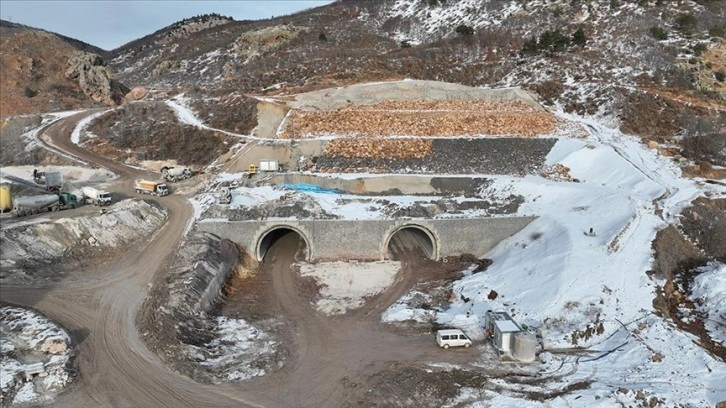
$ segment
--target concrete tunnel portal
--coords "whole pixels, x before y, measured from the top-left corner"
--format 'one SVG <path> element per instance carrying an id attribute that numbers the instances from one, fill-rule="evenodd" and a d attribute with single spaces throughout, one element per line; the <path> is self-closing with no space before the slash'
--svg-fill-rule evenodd
<path id="1" fill-rule="evenodd" d="M 304 260 L 309 261 L 310 259 L 310 251 L 311 247 L 307 238 L 301 231 L 296 228 L 289 226 L 275 226 L 261 235 L 256 248 L 257 261 L 263 261 L 268 251 L 273 244 L 282 238 L 291 234 L 298 236 L 298 247 L 296 250 L 296 260 L 302 253 Z"/>
<path id="2" fill-rule="evenodd" d="M 386 244 L 387 258 L 397 260 L 399 255 L 403 252 L 407 252 L 420 250 L 427 259 L 434 260 L 438 259 L 438 247 L 434 236 L 431 231 L 419 225 L 409 224 L 398 228 L 390 235 Z"/>

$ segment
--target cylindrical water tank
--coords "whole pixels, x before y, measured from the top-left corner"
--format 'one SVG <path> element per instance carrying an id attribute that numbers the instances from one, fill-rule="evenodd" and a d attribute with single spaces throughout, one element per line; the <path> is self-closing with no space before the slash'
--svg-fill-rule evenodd
<path id="1" fill-rule="evenodd" d="M 525 362 L 531 362 L 535 360 L 536 344 L 536 337 L 534 333 L 522 332 L 514 334 L 514 344 L 512 356 L 516 359 Z"/>
<path id="2" fill-rule="evenodd" d="M 9 184 L 2 184 L 0 187 L 0 211 L 3 212 L 9 211 L 12 209 L 12 205 L 11 188 Z"/>

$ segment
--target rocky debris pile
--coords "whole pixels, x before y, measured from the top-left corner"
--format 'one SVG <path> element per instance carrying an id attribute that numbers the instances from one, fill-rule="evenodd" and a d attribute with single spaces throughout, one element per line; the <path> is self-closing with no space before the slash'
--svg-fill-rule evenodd
<path id="1" fill-rule="evenodd" d="M 148 89 L 144 87 L 135 87 L 129 91 L 125 96 L 126 101 L 135 101 L 140 100 L 147 96 L 149 93 Z"/>
<path id="2" fill-rule="evenodd" d="M 346 106 L 333 111 L 308 111 L 296 110 L 292 111 L 282 136 L 284 138 L 302 138 L 333 134 L 342 135 L 377 137 L 405 136 L 442 137 L 487 135 L 529 137 L 550 133 L 556 129 L 557 121 L 553 115 L 519 101 L 507 102 L 473 101 L 389 101 L 369 106 Z"/>
<path id="3" fill-rule="evenodd" d="M 169 26 L 169 30 L 164 34 L 159 43 L 165 45 L 173 44 L 177 39 L 187 38 L 194 33 L 208 29 L 217 26 L 227 24 L 234 21 L 232 18 L 214 14 L 207 14 L 183 20 Z"/>
<path id="4" fill-rule="evenodd" d="M 71 382 L 70 362 L 73 355 L 69 334 L 46 318 L 31 311 L 15 307 L 1 307 L 0 315 L 0 405 L 4 406 L 13 405 L 47 403 L 52 401 L 52 395 L 58 392 Z"/>
<path id="5" fill-rule="evenodd" d="M 422 218 L 438 218 L 444 216 L 448 218 L 459 217 L 463 217 L 468 213 L 475 212 L 477 216 L 511 214 L 516 214 L 519 207 L 525 200 L 522 196 L 514 195 L 498 199 L 474 198 L 463 201 L 452 199 L 426 200 L 416 201 L 408 205 L 403 206 L 386 200 L 376 200 L 376 205 L 381 207 L 381 212 L 386 218 L 393 219 L 398 219 L 403 217 Z"/>
<path id="6" fill-rule="evenodd" d="M 225 205 L 212 205 L 203 213 L 203 218 L 227 218 L 231 221 L 260 220 L 271 218 L 319 219 L 335 219 L 340 218 L 333 214 L 328 213 L 316 200 L 309 196 L 299 192 L 289 192 L 281 196 L 277 199 L 271 200 L 259 205 L 249 206 L 234 206 L 231 208 Z"/>
<path id="7" fill-rule="evenodd" d="M 66 78 L 73 80 L 77 80 L 80 87 L 84 94 L 96 102 L 100 102 L 109 106 L 120 105 L 123 101 L 125 96 L 129 91 L 129 89 L 114 79 L 111 71 L 105 64 L 101 57 L 96 54 L 81 51 L 77 51 L 72 54 L 68 60 L 68 68 L 65 74 Z"/>
<path id="8" fill-rule="evenodd" d="M 573 178 L 569 173 L 570 169 L 562 164 L 556 164 L 549 166 L 544 166 L 540 169 L 539 173 L 542 177 L 557 181 L 573 182 L 573 181 L 577 182 L 578 180 Z"/>
<path id="9" fill-rule="evenodd" d="M 431 139 L 431 153 L 421 157 L 357 157 L 352 154 L 348 157 L 324 154 L 315 161 L 315 171 L 327 173 L 372 173 L 429 174 L 505 174 L 518 175 L 533 174 L 543 166 L 547 155 L 557 140 L 552 138 L 534 138 L 530 139 L 520 138 L 453 138 L 449 139 Z"/>
<path id="10" fill-rule="evenodd" d="M 45 278 L 52 279 L 59 279 L 63 276 L 64 268 L 83 267 L 84 263 L 96 257 L 108 257 L 111 250 L 119 249 L 153 233 L 162 225 L 167 212 L 155 204 L 138 200 L 124 200 L 106 208 L 106 213 L 97 213 L 92 216 L 81 216 L 74 218 L 64 218 L 53 221 L 38 219 L 32 224 L 19 223 L 0 230 L 0 267 L 0 282 L 6 283 Z M 84 211 L 77 209 L 73 211 Z"/>
<path id="11" fill-rule="evenodd" d="M 185 241 L 175 259 L 165 280 L 154 286 L 144 306 L 139 328 L 148 347 L 177 371 L 198 381 L 215 383 L 245 379 L 264 374 L 277 352 L 276 343 L 269 334 L 245 321 L 215 315 L 224 293 L 225 285 L 238 270 L 242 255 L 236 244 L 207 233 L 192 233 Z"/>
<path id="12" fill-rule="evenodd" d="M 261 55 L 266 52 L 294 39 L 302 32 L 310 30 L 307 28 L 288 25 L 278 25 L 276 26 L 266 27 L 259 30 L 246 32 L 239 36 L 234 42 L 232 46 L 236 57 L 248 59 Z"/>
<path id="13" fill-rule="evenodd" d="M 432 153 L 432 143 L 430 139 L 415 139 L 411 138 L 397 139 L 357 138 L 342 138 L 333 140 L 325 146 L 324 154 L 328 156 L 348 158 L 384 158 L 393 159 L 416 158 L 423 158 Z"/>

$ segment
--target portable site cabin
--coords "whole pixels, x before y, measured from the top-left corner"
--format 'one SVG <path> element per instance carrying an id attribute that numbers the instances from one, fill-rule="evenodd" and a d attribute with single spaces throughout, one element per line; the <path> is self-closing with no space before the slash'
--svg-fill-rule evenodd
<path id="1" fill-rule="evenodd" d="M 522 332 L 522 330 L 516 322 L 505 312 L 495 312 L 489 311 L 486 315 L 486 328 L 493 341 L 495 347 L 503 352 L 511 354 L 514 348 L 514 339 L 516 334 Z"/>

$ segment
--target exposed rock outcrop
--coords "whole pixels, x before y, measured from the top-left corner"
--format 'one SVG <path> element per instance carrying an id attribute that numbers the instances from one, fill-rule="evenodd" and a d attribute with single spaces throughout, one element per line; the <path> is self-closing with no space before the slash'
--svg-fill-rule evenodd
<path id="1" fill-rule="evenodd" d="M 68 61 L 68 67 L 65 76 L 70 79 L 77 80 L 80 87 L 84 94 L 96 102 L 100 102 L 110 106 L 115 105 L 120 105 L 123 101 L 124 96 L 129 92 L 129 89 L 114 79 L 111 71 L 105 64 L 101 57 L 96 54 L 81 51 L 77 51 L 71 55 Z"/>
<path id="2" fill-rule="evenodd" d="M 129 101 L 135 101 L 143 99 L 148 93 L 148 89 L 147 89 L 143 87 L 134 87 L 130 92 L 125 95 L 125 99 Z"/>

